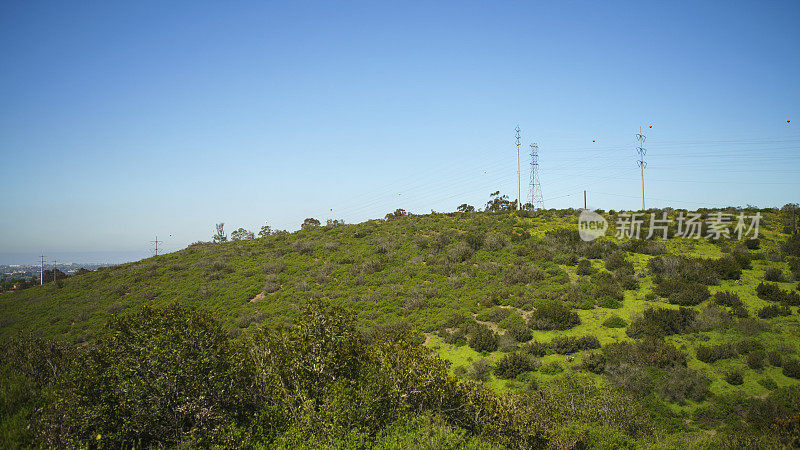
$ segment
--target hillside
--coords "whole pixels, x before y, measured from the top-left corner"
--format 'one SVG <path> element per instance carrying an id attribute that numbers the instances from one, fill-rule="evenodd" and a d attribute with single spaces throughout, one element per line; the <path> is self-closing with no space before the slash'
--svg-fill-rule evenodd
<path id="1" fill-rule="evenodd" d="M 746 416 L 747 399 L 763 399 L 800 383 L 800 330 L 797 246 L 784 231 L 778 211 L 764 210 L 758 241 L 691 239 L 618 240 L 612 236 L 617 214 L 605 213 L 611 225 L 606 236 L 588 243 L 578 239 L 577 210 L 549 211 L 534 216 L 512 212 L 439 214 L 395 217 L 358 224 L 309 227 L 296 233 L 223 243 L 197 243 L 174 253 L 83 274 L 43 286 L 0 295 L 0 340 L 30 333 L 60 341 L 92 344 L 106 333 L 104 325 L 112 317 L 133 314 L 143 307 L 191 306 L 212 313 L 232 339 L 296 319 L 309 299 L 323 299 L 350 312 L 364 336 L 404 336 L 431 349 L 449 363 L 449 374 L 484 383 L 499 392 L 526 392 L 562 388 L 573 374 L 643 399 L 645 406 L 676 427 L 675 434 L 703 441 L 711 430 L 731 430 L 730 415 Z M 616 429 L 622 441 L 641 438 Z"/>

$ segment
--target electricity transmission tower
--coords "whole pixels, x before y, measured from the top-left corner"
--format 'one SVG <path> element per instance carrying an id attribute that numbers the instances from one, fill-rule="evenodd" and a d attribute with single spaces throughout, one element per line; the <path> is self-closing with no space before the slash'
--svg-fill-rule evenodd
<path id="1" fill-rule="evenodd" d="M 158 240 L 157 235 L 156 235 L 154 241 L 150 241 L 151 244 L 154 244 L 154 255 L 157 256 L 158 256 L 158 245 L 159 243 L 163 243 L 163 241 Z"/>
<path id="2" fill-rule="evenodd" d="M 646 149 L 644 148 L 644 144 L 646 137 L 642 132 L 641 126 L 639 132 L 636 136 L 639 142 L 639 146 L 637 147 L 637 151 L 639 155 L 639 159 L 637 162 L 640 168 L 641 172 L 642 194 L 642 211 L 645 211 L 645 199 L 644 176 L 644 170 L 647 164 L 644 160 L 644 156 L 646 155 Z"/>
<path id="3" fill-rule="evenodd" d="M 521 190 L 520 167 L 520 155 L 519 151 L 520 143 L 520 129 L 518 123 L 515 129 L 516 133 L 516 139 L 517 161 L 518 194 L 517 199 L 517 210 L 521 210 Z"/>
<path id="4" fill-rule="evenodd" d="M 530 203 L 534 211 L 536 210 L 543 209 L 543 201 L 538 170 L 539 170 L 538 155 L 538 145 L 535 143 L 530 144 L 531 150 L 531 163 L 530 186 Z"/>
<path id="5" fill-rule="evenodd" d="M 44 264 L 44 260 L 45 256 L 44 255 L 40 255 L 41 260 L 40 271 L 40 285 L 43 285 L 43 276 Z"/>

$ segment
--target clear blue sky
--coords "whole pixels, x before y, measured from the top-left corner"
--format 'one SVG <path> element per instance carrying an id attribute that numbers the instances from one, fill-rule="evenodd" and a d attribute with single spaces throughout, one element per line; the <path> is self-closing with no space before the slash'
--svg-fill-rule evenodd
<path id="1" fill-rule="evenodd" d="M 450 211 L 463 201 L 480 207 L 497 188 L 516 198 L 516 156 L 512 129 L 518 122 L 523 130 L 523 196 L 527 196 L 527 144 L 539 142 L 545 207 L 582 206 L 582 189 L 588 189 L 590 206 L 607 209 L 636 208 L 640 202 L 634 133 L 643 125 L 648 133 L 647 206 L 689 207 L 739 205 L 779 206 L 800 198 L 800 1 L 777 2 L 281 2 L 47 2 L 7 1 L 0 3 L 0 231 L 0 253 L 145 251 L 156 233 L 170 250 L 210 238 L 214 223 L 224 221 L 229 231 L 241 226 L 255 230 L 265 222 L 277 228 L 296 229 L 305 217 L 359 222 L 401 207 L 413 212 Z"/>

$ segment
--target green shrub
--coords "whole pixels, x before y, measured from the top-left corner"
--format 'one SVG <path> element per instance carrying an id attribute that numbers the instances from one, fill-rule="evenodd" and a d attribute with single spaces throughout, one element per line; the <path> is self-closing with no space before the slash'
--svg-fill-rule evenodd
<path id="1" fill-rule="evenodd" d="M 222 327 L 208 315 L 176 306 L 163 309 L 145 307 L 136 314 L 113 318 L 108 324 L 110 335 L 80 354 L 58 384 L 52 401 L 44 413 L 43 426 L 48 444 L 93 441 L 98 434 L 107 445 L 119 446 L 127 442 L 137 442 L 141 445 L 162 444 L 176 444 L 190 436 L 197 443 L 222 443 L 225 439 L 223 428 L 236 421 L 236 417 L 254 410 L 255 405 L 249 391 L 250 375 L 241 363 L 246 359 L 239 349 L 230 343 Z"/>
<path id="2" fill-rule="evenodd" d="M 514 325 L 508 328 L 508 333 L 515 341 L 523 343 L 529 341 L 532 337 L 532 333 L 530 329 L 525 325 Z"/>
<path id="3" fill-rule="evenodd" d="M 711 296 L 707 286 L 696 282 L 694 283 L 686 283 L 680 291 L 670 294 L 668 298 L 670 303 L 685 306 L 694 306 L 706 301 Z"/>
<path id="4" fill-rule="evenodd" d="M 536 330 L 565 330 L 580 324 L 580 319 L 578 315 L 569 308 L 559 302 L 541 304 L 531 315 L 529 321 L 529 326 Z"/>
<path id="5" fill-rule="evenodd" d="M 755 351 L 748 354 L 747 359 L 747 363 L 750 368 L 754 370 L 760 370 L 764 368 L 764 361 L 767 355 L 762 351 Z"/>
<path id="6" fill-rule="evenodd" d="M 623 304 L 618 300 L 608 296 L 605 296 L 598 298 L 597 303 L 598 306 L 603 308 L 616 309 L 620 308 Z"/>
<path id="7" fill-rule="evenodd" d="M 591 275 L 598 271 L 593 267 L 591 261 L 586 259 L 579 259 L 576 269 L 576 273 L 579 275 Z"/>
<path id="8" fill-rule="evenodd" d="M 477 352 L 491 352 L 497 350 L 498 346 L 498 337 L 496 333 L 483 324 L 477 324 L 474 328 L 468 339 L 468 345 Z"/>
<path id="9" fill-rule="evenodd" d="M 549 347 L 555 352 L 559 354 L 569 354 L 584 350 L 590 350 L 600 348 L 600 344 L 597 338 L 593 336 L 583 336 L 579 338 L 569 336 L 565 337 L 557 337 L 552 340 Z"/>
<path id="10" fill-rule="evenodd" d="M 544 364 L 539 367 L 539 371 L 543 374 L 550 375 L 555 375 L 559 373 L 563 372 L 564 368 L 559 361 L 554 360 Z"/>
<path id="11" fill-rule="evenodd" d="M 614 315 L 610 317 L 603 322 L 603 326 L 610 328 L 623 328 L 627 326 L 627 322 L 619 316 Z"/>
<path id="12" fill-rule="evenodd" d="M 476 319 L 481 321 L 488 322 L 499 323 L 505 319 L 515 311 L 509 308 L 505 308 L 500 306 L 496 306 L 491 308 L 484 310 L 477 314 Z"/>
<path id="13" fill-rule="evenodd" d="M 596 374 L 600 374 L 604 372 L 606 362 L 604 354 L 601 352 L 593 352 L 591 353 L 585 353 L 582 358 L 581 365 L 582 368 Z"/>
<path id="14" fill-rule="evenodd" d="M 534 370 L 538 367 L 539 363 L 536 359 L 529 355 L 516 353 L 509 353 L 502 358 L 496 363 L 494 372 L 497 377 L 503 379 L 508 379 L 515 378 L 522 373 Z"/>
<path id="15" fill-rule="evenodd" d="M 765 270 L 764 280 L 774 282 L 782 282 L 786 281 L 786 278 L 781 270 L 777 268 L 772 267 Z"/>
<path id="16" fill-rule="evenodd" d="M 718 360 L 725 359 L 734 358 L 738 356 L 738 352 L 736 348 L 733 344 L 727 343 L 713 346 L 705 346 L 701 345 L 697 347 L 696 354 L 697 359 L 703 362 L 710 364 Z"/>
<path id="17" fill-rule="evenodd" d="M 677 402 L 689 399 L 696 401 L 703 401 L 711 394 L 710 389 L 711 380 L 706 376 L 695 370 L 684 367 L 675 367 L 668 372 L 662 380 L 659 390 L 664 397 L 672 401 Z"/>
<path id="18" fill-rule="evenodd" d="M 789 377 L 793 378 L 800 379 L 800 360 L 794 358 L 790 358 L 784 360 L 782 364 L 782 371 L 783 375 Z"/>
<path id="19" fill-rule="evenodd" d="M 479 382 L 483 382 L 487 380 L 491 372 L 490 366 L 490 362 L 488 358 L 480 358 L 474 362 L 467 373 L 467 376 L 471 379 Z"/>
<path id="20" fill-rule="evenodd" d="M 784 291 L 776 284 L 762 282 L 757 286 L 756 291 L 758 297 L 767 301 L 778 302 L 793 306 L 800 306 L 800 294 L 794 291 Z"/>
<path id="21" fill-rule="evenodd" d="M 503 282 L 508 285 L 519 284 L 528 284 L 535 281 L 540 281 L 546 278 L 546 273 L 537 266 L 522 264 L 514 264 L 506 271 L 503 277 Z"/>
<path id="22" fill-rule="evenodd" d="M 667 368 L 679 366 L 686 366 L 687 362 L 687 356 L 673 345 L 661 339 L 655 338 L 646 338 L 632 342 L 627 341 L 611 343 L 602 347 L 602 351 L 605 357 L 607 366 L 625 365 L 649 367 Z"/>
<path id="23" fill-rule="evenodd" d="M 759 385 L 760 384 L 766 389 L 771 391 L 776 389 L 778 388 L 778 384 L 772 378 L 766 377 L 760 380 L 759 381 Z"/>
<path id="24" fill-rule="evenodd" d="M 661 308 L 649 308 L 644 311 L 641 316 L 634 319 L 626 330 L 626 334 L 633 338 L 640 338 L 648 336 L 664 336 L 683 333 L 691 327 L 698 313 L 691 309 L 682 307 L 676 310 Z"/>
<path id="25" fill-rule="evenodd" d="M 728 373 L 724 377 L 727 383 L 737 386 L 744 383 L 742 371 L 735 370 Z"/>
<path id="26" fill-rule="evenodd" d="M 521 351 L 530 355 L 538 357 L 542 357 L 546 355 L 550 348 L 548 343 L 541 342 L 537 341 L 531 341 L 521 347 Z"/>
<path id="27" fill-rule="evenodd" d="M 763 319 L 768 319 L 781 316 L 788 316 L 792 314 L 791 310 L 788 306 L 782 305 L 768 305 L 758 311 L 758 316 Z"/>
<path id="28" fill-rule="evenodd" d="M 770 351 L 767 356 L 770 365 L 774 366 L 775 367 L 781 367 L 783 362 L 783 355 L 778 351 Z"/>
<path id="29" fill-rule="evenodd" d="M 734 308 L 739 307 L 744 307 L 743 303 L 738 294 L 734 292 L 724 291 L 719 291 L 714 294 L 713 299 L 716 304 L 720 305 Z"/>

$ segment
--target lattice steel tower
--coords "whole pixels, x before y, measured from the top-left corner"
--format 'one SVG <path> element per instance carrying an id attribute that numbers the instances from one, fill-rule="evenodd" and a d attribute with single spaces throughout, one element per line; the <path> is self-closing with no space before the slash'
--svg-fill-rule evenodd
<path id="1" fill-rule="evenodd" d="M 531 158 L 530 181 L 529 187 L 530 191 L 529 203 L 531 204 L 534 211 L 536 210 L 543 209 L 543 201 L 540 182 L 538 156 L 538 144 L 532 143 L 534 144 L 530 144 L 531 150 L 530 156 Z"/>

